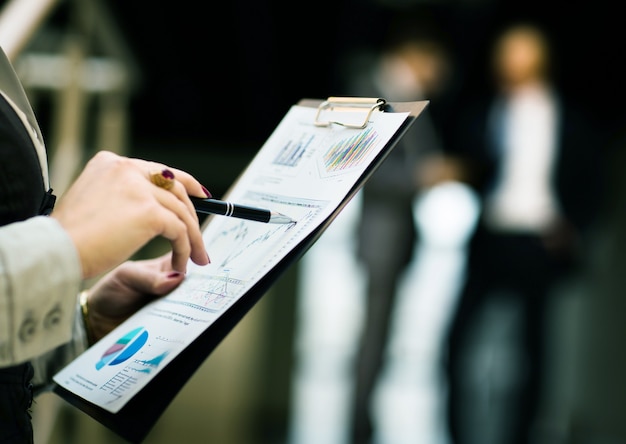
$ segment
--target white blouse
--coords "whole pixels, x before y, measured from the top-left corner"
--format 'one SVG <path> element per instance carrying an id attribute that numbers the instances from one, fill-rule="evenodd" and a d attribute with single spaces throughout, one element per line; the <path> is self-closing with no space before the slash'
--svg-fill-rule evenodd
<path id="1" fill-rule="evenodd" d="M 502 120 L 506 129 L 502 135 L 504 158 L 498 183 L 485 203 L 486 219 L 491 226 L 503 230 L 537 233 L 550 226 L 558 217 L 560 210 L 555 194 L 553 179 L 553 169 L 558 143 L 559 108 L 555 99 L 549 90 L 538 87 L 527 87 L 509 97 L 503 110 L 505 119 Z"/>

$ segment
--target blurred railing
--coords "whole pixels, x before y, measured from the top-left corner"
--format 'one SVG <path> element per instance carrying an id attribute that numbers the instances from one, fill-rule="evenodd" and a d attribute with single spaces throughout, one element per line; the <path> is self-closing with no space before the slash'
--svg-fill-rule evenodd
<path id="1" fill-rule="evenodd" d="M 48 131 L 44 131 L 47 144 L 51 183 L 57 195 L 62 194 L 82 167 L 90 152 L 97 149 L 106 149 L 120 153 L 125 153 L 128 139 L 128 113 L 130 96 L 139 82 L 139 68 L 110 12 L 100 0 L 8 0 L 0 11 L 0 44 L 13 63 L 37 115 L 49 115 Z M 54 15 L 63 9 L 61 21 Z"/>

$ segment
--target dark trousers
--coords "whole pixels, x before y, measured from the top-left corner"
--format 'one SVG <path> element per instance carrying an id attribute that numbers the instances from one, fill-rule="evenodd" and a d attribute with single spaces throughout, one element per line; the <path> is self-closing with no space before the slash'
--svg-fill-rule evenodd
<path id="1" fill-rule="evenodd" d="M 543 388 L 545 332 L 545 315 L 549 293 L 561 271 L 561 266 L 551 256 L 537 236 L 527 235 L 508 235 L 490 232 L 479 226 L 470 244 L 466 280 L 451 324 L 447 345 L 448 411 L 449 430 L 453 444 L 496 442 L 500 444 L 528 444 Z M 515 382 L 506 386 L 503 393 L 479 393 L 480 400 L 475 398 L 476 387 L 468 387 L 469 362 L 480 358 L 477 353 L 472 354 L 469 339 L 476 330 L 481 312 L 495 295 L 509 299 L 519 314 L 517 328 L 517 358 L 507 367 Z M 488 440 L 480 436 L 481 431 L 470 424 L 479 402 L 490 403 L 493 415 L 490 421 L 505 420 L 498 440 Z M 484 384 L 487 388 L 491 384 L 487 379 L 495 375 L 483 375 Z"/>
<path id="2" fill-rule="evenodd" d="M 370 197 L 366 194 L 359 230 L 359 241 L 358 256 L 367 271 L 367 284 L 365 298 L 365 313 L 362 332 L 359 342 L 355 365 L 355 378 L 352 405 L 351 431 L 353 444 L 362 444 L 370 442 L 373 430 L 372 419 L 370 413 L 372 394 L 384 363 L 384 358 L 392 321 L 392 314 L 397 296 L 397 286 L 401 275 L 412 259 L 417 236 L 413 219 L 410 199 L 391 199 L 376 197 Z"/>
<path id="3" fill-rule="evenodd" d="M 33 399 L 33 394 L 31 382 L 33 375 L 33 367 L 28 363 L 0 369 L 0 444 L 33 444 L 33 433 L 30 410 Z"/>
<path id="4" fill-rule="evenodd" d="M 385 350 L 389 339 L 392 314 L 395 303 L 398 278 L 398 274 L 389 275 L 383 271 L 371 269 L 369 275 L 369 280 L 366 295 L 367 304 L 365 308 L 364 327 L 360 342 L 356 359 L 354 392 L 353 399 L 352 444 L 364 444 L 369 443 L 372 437 L 373 429 L 372 419 L 370 413 L 372 395 L 384 363 Z"/>

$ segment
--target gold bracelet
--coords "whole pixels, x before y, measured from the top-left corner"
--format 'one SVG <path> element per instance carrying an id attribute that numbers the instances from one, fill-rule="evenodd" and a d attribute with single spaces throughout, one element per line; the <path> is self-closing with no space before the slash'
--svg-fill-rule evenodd
<path id="1" fill-rule="evenodd" d="M 95 341 L 89 318 L 88 297 L 89 291 L 85 290 L 80 293 L 79 298 L 82 316 L 83 322 L 86 332 L 88 344 L 89 346 L 94 345 Z"/>

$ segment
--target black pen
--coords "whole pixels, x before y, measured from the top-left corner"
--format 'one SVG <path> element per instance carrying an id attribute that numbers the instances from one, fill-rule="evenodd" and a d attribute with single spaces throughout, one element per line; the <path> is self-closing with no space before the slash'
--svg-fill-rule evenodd
<path id="1" fill-rule="evenodd" d="M 283 214 L 265 209 L 242 205 L 210 198 L 203 199 L 191 196 L 190 197 L 197 213 L 208 214 L 214 214 L 245 219 L 267 223 L 281 224 L 296 223 L 291 218 Z"/>

